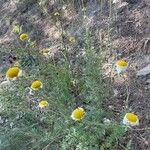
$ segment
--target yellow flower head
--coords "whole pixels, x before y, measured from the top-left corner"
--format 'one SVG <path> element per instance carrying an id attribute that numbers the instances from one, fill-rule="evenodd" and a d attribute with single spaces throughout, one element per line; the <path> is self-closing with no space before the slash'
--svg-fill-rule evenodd
<path id="1" fill-rule="evenodd" d="M 19 37 L 20 40 L 23 41 L 27 39 L 28 38 L 28 34 L 24 33 L 21 33 Z"/>
<path id="2" fill-rule="evenodd" d="M 76 41 L 75 37 L 71 36 L 68 38 L 68 39 L 70 43 L 75 43 Z"/>
<path id="3" fill-rule="evenodd" d="M 61 15 L 60 14 L 58 11 L 54 13 L 54 17 L 55 15 L 56 17 Z"/>
<path id="4" fill-rule="evenodd" d="M 31 85 L 31 89 L 36 90 L 40 88 L 42 88 L 42 82 L 38 80 L 34 80 L 36 81 L 33 81 Z"/>
<path id="5" fill-rule="evenodd" d="M 132 122 L 136 122 L 138 119 L 137 115 L 136 115 L 132 113 L 127 113 L 126 116 L 128 120 Z"/>
<path id="6" fill-rule="evenodd" d="M 46 100 L 40 100 L 39 103 L 39 107 L 42 108 L 47 106 L 48 105 L 48 101 Z"/>
<path id="7" fill-rule="evenodd" d="M 76 120 L 80 120 L 84 117 L 85 113 L 85 110 L 83 108 L 79 107 L 75 109 L 72 113 L 71 117 L 72 119 L 78 121 Z"/>
<path id="8" fill-rule="evenodd" d="M 116 65 L 122 67 L 126 67 L 127 66 L 127 62 L 123 60 L 118 60 L 116 63 Z"/>
<path id="9" fill-rule="evenodd" d="M 138 116 L 132 113 L 126 113 L 126 115 L 125 115 L 123 120 L 123 124 L 132 126 L 139 125 L 139 121 Z"/>
<path id="10" fill-rule="evenodd" d="M 19 76 L 19 73 L 22 71 L 17 67 L 12 67 L 8 69 L 6 73 L 6 77 L 9 78 L 14 78 Z"/>
<path id="11" fill-rule="evenodd" d="M 115 64 L 116 66 L 116 70 L 118 73 L 118 74 L 122 72 L 125 72 L 127 68 L 127 64 L 128 65 L 126 61 L 122 60 L 118 60 Z"/>
<path id="12" fill-rule="evenodd" d="M 49 49 L 42 49 L 38 51 L 41 53 L 48 53 L 49 51 Z"/>

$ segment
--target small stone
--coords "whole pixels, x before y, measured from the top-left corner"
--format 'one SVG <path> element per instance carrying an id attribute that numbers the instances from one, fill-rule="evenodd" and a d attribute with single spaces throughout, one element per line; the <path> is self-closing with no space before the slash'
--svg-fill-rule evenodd
<path id="1" fill-rule="evenodd" d="M 110 108 L 108 109 L 112 109 L 115 108 L 111 105 L 107 106 Z"/>
<path id="2" fill-rule="evenodd" d="M 150 79 L 147 79 L 146 82 L 148 84 L 150 84 Z"/>
<path id="3" fill-rule="evenodd" d="M 0 109 L 2 109 L 3 105 L 0 101 Z"/>
<path id="4" fill-rule="evenodd" d="M 19 113 L 18 115 L 17 113 L 16 119 L 19 119 L 20 117 Z"/>
<path id="5" fill-rule="evenodd" d="M 119 93 L 118 90 L 114 89 L 113 92 L 114 90 L 114 97 L 117 97 Z"/>
<path id="6" fill-rule="evenodd" d="M 10 128 L 12 128 L 14 124 L 12 121 L 10 124 Z"/>
<path id="7" fill-rule="evenodd" d="M 3 122 L 1 115 L 0 117 L 0 124 L 3 124 L 4 120 Z"/>
<path id="8" fill-rule="evenodd" d="M 150 64 L 148 65 L 137 72 L 137 76 L 146 76 L 150 74 Z"/>
<path id="9" fill-rule="evenodd" d="M 146 88 L 146 90 L 149 90 L 150 89 L 150 85 L 149 84 Z"/>
<path id="10" fill-rule="evenodd" d="M 121 0 L 113 0 L 113 4 L 120 3 L 121 3 Z"/>
<path id="11" fill-rule="evenodd" d="M 0 86 L 8 86 L 10 83 L 10 81 L 4 81 L 0 83 Z"/>
<path id="12" fill-rule="evenodd" d="M 119 4 L 117 10 L 118 8 L 118 13 L 121 13 L 122 12 L 127 8 L 128 4 L 127 2 L 122 2 L 124 3 Z"/>
<path id="13" fill-rule="evenodd" d="M 103 121 L 105 124 L 110 124 L 111 122 L 111 120 L 106 118 L 104 118 Z"/>

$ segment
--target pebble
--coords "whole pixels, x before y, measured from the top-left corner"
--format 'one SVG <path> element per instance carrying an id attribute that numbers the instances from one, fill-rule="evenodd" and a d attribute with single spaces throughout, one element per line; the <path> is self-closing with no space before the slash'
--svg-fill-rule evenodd
<path id="1" fill-rule="evenodd" d="M 150 64 L 147 65 L 147 66 L 138 71 L 136 75 L 139 76 L 146 76 L 150 74 Z"/>

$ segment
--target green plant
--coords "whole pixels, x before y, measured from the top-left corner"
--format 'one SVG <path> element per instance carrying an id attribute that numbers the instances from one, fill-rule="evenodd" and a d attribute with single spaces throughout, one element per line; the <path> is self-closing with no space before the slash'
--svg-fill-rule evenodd
<path id="1" fill-rule="evenodd" d="M 63 22 L 57 18 L 56 20 L 60 22 L 60 31 L 62 31 L 62 44 L 63 48 L 60 54 L 59 63 L 53 57 L 45 58 L 39 51 L 34 42 L 30 38 L 24 41 L 17 40 L 20 33 L 20 29 L 19 25 L 15 25 L 13 28 L 18 45 L 10 48 L 17 57 L 19 62 L 20 67 L 24 72 L 23 76 L 18 78 L 0 89 L 0 99 L 2 110 L 0 113 L 1 120 L 0 133 L 0 149 L 5 150 L 60 150 L 117 150 L 117 140 L 121 137 L 124 132 L 124 127 L 113 119 L 112 119 L 110 123 L 104 123 L 104 117 L 109 119 L 112 117 L 111 112 L 107 111 L 105 104 L 105 101 L 109 94 L 107 87 L 107 82 L 104 84 L 103 79 L 101 66 L 102 60 L 102 55 L 100 52 L 96 52 L 91 39 L 91 34 L 89 29 L 83 29 L 82 37 L 84 48 L 84 55 L 81 57 L 76 59 L 74 64 L 71 63 L 71 57 L 67 49 L 72 49 L 72 45 L 65 41 L 63 39 L 65 33 L 63 27 Z M 71 114 L 74 109 L 80 106 L 84 108 L 86 113 L 84 118 L 78 122 L 71 119 Z M 33 95 L 29 93 L 32 80 L 40 80 L 43 84 L 43 88 L 33 91 Z M 17 7 L 23 11 L 27 11 L 28 6 L 36 4 L 37 0 L 30 3 L 22 2 Z M 37 106 L 40 99 L 48 100 L 49 106 L 41 109 Z M 38 3 L 41 7 L 45 15 L 49 15 L 46 7 L 47 1 L 38 1 Z M 72 38 L 72 43 L 75 43 L 75 38 Z M 84 8 L 84 4 L 82 0 L 82 4 Z M 22 3 L 26 6 L 23 7 Z"/>
<path id="2" fill-rule="evenodd" d="M 36 57 L 37 65 L 22 65 L 25 70 L 26 74 L 14 81 L 8 86 L 4 88 L 0 94 L 3 107 L 4 108 L 1 115 L 4 121 L 1 130 L 1 149 L 10 150 L 17 150 L 21 149 L 23 150 L 30 149 L 34 150 L 47 149 L 53 150 L 57 149 L 64 150 L 91 150 L 116 149 L 116 140 L 121 136 L 125 129 L 119 124 L 112 121 L 111 125 L 103 123 L 104 116 L 110 118 L 110 112 L 106 112 L 102 104 L 107 96 L 104 83 L 102 82 L 101 65 L 101 55 L 96 53 L 92 47 L 92 42 L 90 39 L 90 31 L 85 30 L 84 34 L 85 56 L 84 55 L 85 63 L 81 68 L 81 73 L 74 75 L 73 66 L 70 66 L 69 60 L 69 56 L 62 55 L 65 61 L 61 65 L 57 63 L 52 59 L 46 60 L 33 49 L 29 51 L 32 57 Z M 87 112 L 84 119 L 78 122 L 72 121 L 70 115 L 73 108 L 79 106 L 83 106 Z M 33 79 L 40 79 L 43 83 L 43 88 L 35 92 L 34 95 L 30 95 L 28 91 L 30 84 Z M 49 103 L 49 106 L 43 110 L 39 110 L 38 105 L 38 99 L 47 99 Z M 20 59 L 23 60 L 25 55 L 28 53 L 26 49 L 20 51 Z M 71 92 L 70 82 L 75 79 L 78 85 L 74 85 L 74 90 Z M 73 94 L 78 86 L 79 93 L 76 96 Z M 82 95 L 83 97 L 79 99 L 78 95 Z"/>

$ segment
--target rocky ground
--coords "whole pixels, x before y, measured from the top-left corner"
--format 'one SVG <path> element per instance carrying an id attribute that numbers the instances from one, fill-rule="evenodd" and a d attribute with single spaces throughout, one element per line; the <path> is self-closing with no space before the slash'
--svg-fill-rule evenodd
<path id="1" fill-rule="evenodd" d="M 90 0 L 88 2 L 84 2 L 84 6 L 83 8 L 80 1 L 73 3 L 75 1 L 69 2 L 46 1 L 45 3 L 35 0 L 28 2 L 25 0 L 21 1 L 17 0 L 0 0 L 1 3 L 0 8 L 0 70 L 3 70 L 3 66 L 11 64 L 10 55 L 14 57 L 9 47 L 14 47 L 15 37 L 12 31 L 15 25 L 20 25 L 22 32 L 28 32 L 31 39 L 36 42 L 38 48 L 45 48 L 47 47 L 52 49 L 52 53 L 57 57 L 58 54 L 62 47 L 62 39 L 60 26 L 62 25 L 66 36 L 73 36 L 77 39 L 73 46 L 75 49 L 70 52 L 73 60 L 82 53 L 82 47 L 83 47 L 81 34 L 84 26 L 85 27 L 89 28 L 92 34 L 93 45 L 96 51 L 104 49 L 104 57 L 103 66 L 105 77 L 110 77 L 114 80 L 112 82 L 113 84 L 114 94 L 108 101 L 108 107 L 113 110 L 115 118 L 119 116 L 123 113 L 124 107 L 127 107 L 138 115 L 140 119 L 140 126 L 128 132 L 124 135 L 124 139 L 121 140 L 122 146 L 126 144 L 126 142 L 130 137 L 134 143 L 134 150 L 146 150 L 150 149 L 150 138 L 149 134 L 150 126 L 150 4 L 149 0 L 115 0 L 110 5 L 109 1 L 103 0 L 102 1 Z M 126 79 L 122 81 L 122 77 L 117 77 L 110 67 L 116 60 L 121 58 L 126 59 L 129 64 L 128 71 L 124 77 Z M 52 16 L 55 11 L 60 11 L 61 15 L 60 19 L 61 23 Z"/>

